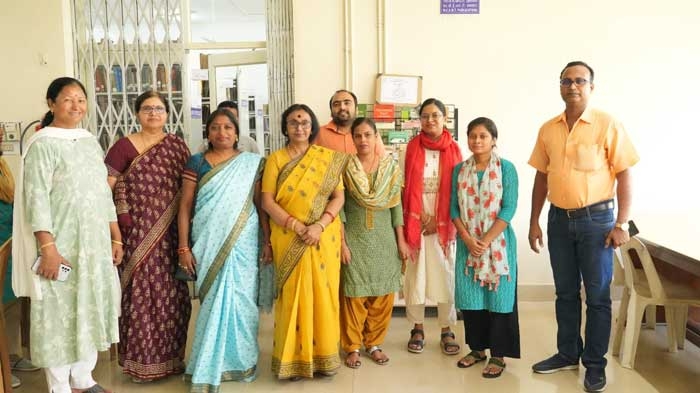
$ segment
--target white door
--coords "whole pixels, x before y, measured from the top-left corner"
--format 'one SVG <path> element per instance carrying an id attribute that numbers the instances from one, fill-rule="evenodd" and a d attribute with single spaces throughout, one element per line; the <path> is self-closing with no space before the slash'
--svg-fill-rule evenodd
<path id="1" fill-rule="evenodd" d="M 248 135 L 257 141 L 260 152 L 265 156 L 269 151 L 269 120 L 267 116 L 268 93 L 267 72 L 267 53 L 265 49 L 259 50 L 208 55 L 208 66 L 210 105 L 212 112 L 221 101 L 232 100 L 238 102 L 239 124 L 241 135 Z"/>

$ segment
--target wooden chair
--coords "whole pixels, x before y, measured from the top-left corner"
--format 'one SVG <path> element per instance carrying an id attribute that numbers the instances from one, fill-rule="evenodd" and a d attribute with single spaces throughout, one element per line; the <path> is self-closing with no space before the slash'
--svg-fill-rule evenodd
<path id="1" fill-rule="evenodd" d="M 700 305 L 700 290 L 685 285 L 672 282 L 659 275 L 649 252 L 644 244 L 638 238 L 632 237 L 629 242 L 620 247 L 620 251 L 625 285 L 613 337 L 613 355 L 619 355 L 622 347 L 621 365 L 626 368 L 634 368 L 635 358 L 641 323 L 642 315 L 650 305 L 664 305 L 667 324 L 667 331 L 668 347 L 670 352 L 676 352 L 678 348 L 683 348 L 685 327 L 687 320 L 687 310 L 689 305 Z M 635 268 L 632 258 L 635 254 L 641 264 L 641 269 Z M 617 253 L 614 258 L 619 262 Z"/>
<path id="2" fill-rule="evenodd" d="M 0 366 L 2 374 L 1 383 L 1 387 L 5 393 L 12 392 L 11 371 L 11 367 L 9 357 L 9 348 L 5 324 L 4 311 L 4 307 L 0 307 Z M 8 239 L 0 248 L 0 294 L 3 292 L 8 260 L 11 254 L 11 239 Z"/>

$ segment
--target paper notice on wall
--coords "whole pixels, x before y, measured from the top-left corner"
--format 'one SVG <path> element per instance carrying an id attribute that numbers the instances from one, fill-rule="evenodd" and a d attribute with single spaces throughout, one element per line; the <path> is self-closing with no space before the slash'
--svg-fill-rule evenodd
<path id="1" fill-rule="evenodd" d="M 480 14 L 480 0 L 440 0 L 440 14 Z"/>
<path id="2" fill-rule="evenodd" d="M 208 76 L 208 69 L 192 69 L 191 72 L 191 79 L 194 81 L 204 81 L 209 79 Z"/>

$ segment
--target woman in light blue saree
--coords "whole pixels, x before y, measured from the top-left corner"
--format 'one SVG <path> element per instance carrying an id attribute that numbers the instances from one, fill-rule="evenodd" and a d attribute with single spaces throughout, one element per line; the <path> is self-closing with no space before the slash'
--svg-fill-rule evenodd
<path id="1" fill-rule="evenodd" d="M 226 110 L 213 112 L 207 122 L 208 151 L 191 156 L 184 173 L 181 202 L 178 217 L 179 244 L 178 251 L 180 268 L 196 276 L 195 287 L 199 295 L 201 305 L 196 322 L 193 346 L 184 377 L 192 383 L 191 392 L 218 392 L 222 381 L 251 381 L 255 379 L 259 349 L 257 341 L 258 325 L 258 284 L 259 262 L 271 262 L 271 249 L 269 245 L 269 227 L 266 216 L 258 218 L 260 183 L 263 160 L 258 154 L 237 151 L 238 126 L 234 117 Z M 264 251 L 259 252 L 259 230 L 262 225 Z"/>

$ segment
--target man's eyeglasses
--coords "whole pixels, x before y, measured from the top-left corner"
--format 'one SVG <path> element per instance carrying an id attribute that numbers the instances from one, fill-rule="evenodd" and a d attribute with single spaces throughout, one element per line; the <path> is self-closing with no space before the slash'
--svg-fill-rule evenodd
<path id="1" fill-rule="evenodd" d="M 140 108 L 140 112 L 151 114 L 153 113 L 158 114 L 162 114 L 166 112 L 166 108 L 162 106 L 144 106 Z"/>
<path id="2" fill-rule="evenodd" d="M 430 114 L 424 114 L 420 116 L 421 120 L 425 121 L 434 120 L 438 120 L 444 116 L 441 113 L 437 112 Z"/>
<path id="3" fill-rule="evenodd" d="M 578 86 L 583 86 L 590 82 L 587 79 L 583 78 L 576 78 L 572 80 L 572 79 L 568 78 L 564 78 L 560 80 L 560 85 L 563 87 L 569 87 L 574 83 Z"/>
<path id="4" fill-rule="evenodd" d="M 300 127 L 303 129 L 307 129 L 311 128 L 312 124 L 310 121 L 304 121 L 300 122 L 294 121 L 287 121 L 287 126 L 293 129 Z"/>

